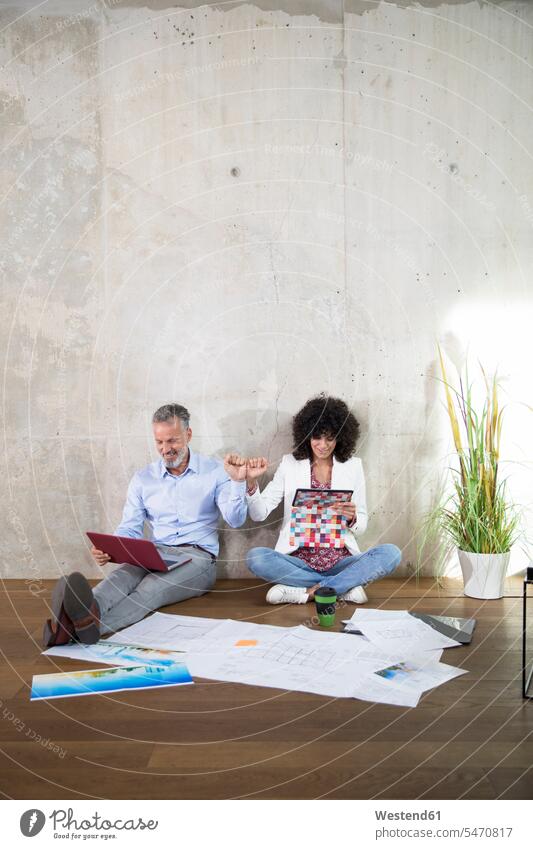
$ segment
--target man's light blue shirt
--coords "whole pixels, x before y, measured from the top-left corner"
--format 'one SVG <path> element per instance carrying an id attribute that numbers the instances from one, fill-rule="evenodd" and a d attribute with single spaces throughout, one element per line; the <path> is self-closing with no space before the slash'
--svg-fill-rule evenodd
<path id="1" fill-rule="evenodd" d="M 217 556 L 219 549 L 217 526 L 220 516 L 232 527 L 240 527 L 246 519 L 247 509 L 245 497 L 246 483 L 232 481 L 225 471 L 221 461 L 190 451 L 188 468 L 180 475 L 173 475 L 167 469 L 162 458 L 135 473 L 129 485 L 121 523 L 115 531 L 116 535 L 132 538 L 142 538 L 144 521 L 151 525 L 153 542 L 168 545 L 196 544 Z"/>

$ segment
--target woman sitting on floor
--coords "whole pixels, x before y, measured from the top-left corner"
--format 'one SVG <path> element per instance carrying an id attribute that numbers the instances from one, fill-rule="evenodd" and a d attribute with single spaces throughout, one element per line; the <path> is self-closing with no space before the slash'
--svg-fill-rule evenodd
<path id="1" fill-rule="evenodd" d="M 396 545 L 382 544 L 361 553 L 355 538 L 366 530 L 367 516 L 364 473 L 361 460 L 353 456 L 359 434 L 359 423 L 342 400 L 321 395 L 308 401 L 293 419 L 293 453 L 284 455 L 272 480 L 261 493 L 256 480 L 267 468 L 266 458 L 252 458 L 247 461 L 247 498 L 249 516 L 256 521 L 264 521 L 280 502 L 284 499 L 284 517 L 275 550 L 263 547 L 252 548 L 247 555 L 247 565 L 254 574 L 276 585 L 269 589 L 265 600 L 270 603 L 306 603 L 321 586 L 332 587 L 343 600 L 362 604 L 368 600 L 363 586 L 392 572 L 400 564 L 401 552 Z M 347 522 L 345 548 L 296 548 L 290 544 L 290 527 L 293 499 L 297 488 L 316 489 L 353 490 L 352 502 L 335 502 L 334 511 L 344 517 Z"/>

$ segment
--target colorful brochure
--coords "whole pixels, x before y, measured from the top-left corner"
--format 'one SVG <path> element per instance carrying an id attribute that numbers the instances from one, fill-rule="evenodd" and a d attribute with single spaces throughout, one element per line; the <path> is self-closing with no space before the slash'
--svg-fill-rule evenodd
<path id="1" fill-rule="evenodd" d="M 181 662 L 163 666 L 151 665 L 95 669 L 63 673 L 37 675 L 33 677 L 30 700 L 52 699 L 73 696 L 111 693 L 129 690 L 148 689 L 194 683 L 186 665 Z"/>

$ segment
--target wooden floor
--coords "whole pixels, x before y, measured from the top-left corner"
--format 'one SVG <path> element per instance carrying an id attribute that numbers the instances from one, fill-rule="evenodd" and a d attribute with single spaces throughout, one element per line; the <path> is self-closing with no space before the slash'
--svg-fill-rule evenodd
<path id="1" fill-rule="evenodd" d="M 533 701 L 522 701 L 520 689 L 521 585 L 509 585 L 504 600 L 485 602 L 462 597 L 460 585 L 449 584 L 440 594 L 428 578 L 418 583 L 389 579 L 368 587 L 371 606 L 478 618 L 473 644 L 445 651 L 442 660 L 467 669 L 469 673 L 423 696 L 417 708 L 410 709 L 255 687 L 198 680 L 194 686 L 124 694 L 66 699 L 30 704 L 29 687 L 33 674 L 80 668 L 79 662 L 41 657 L 39 640 L 51 582 L 44 582 L 45 592 L 32 596 L 25 581 L 3 582 L 0 627 L 3 666 L 0 679 L 1 791 L 7 799 L 88 798 L 218 798 L 507 799 L 528 799 L 533 791 Z M 310 605 L 275 607 L 264 604 L 265 590 L 250 581 L 221 581 L 211 594 L 164 610 L 172 612 L 284 625 L 303 623 L 313 611 Z"/>

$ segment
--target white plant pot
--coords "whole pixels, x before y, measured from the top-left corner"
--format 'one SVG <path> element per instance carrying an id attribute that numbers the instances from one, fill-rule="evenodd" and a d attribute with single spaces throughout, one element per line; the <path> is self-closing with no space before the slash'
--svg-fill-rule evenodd
<path id="1" fill-rule="evenodd" d="M 495 599 L 503 597 L 504 591 L 504 583 L 510 558 L 510 552 L 489 554 L 483 554 L 468 552 L 458 549 L 458 555 L 464 582 L 464 594 L 470 597 L 484 599 Z"/>

